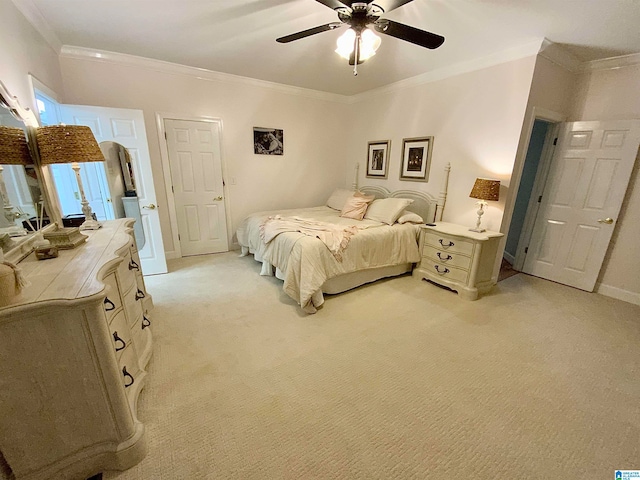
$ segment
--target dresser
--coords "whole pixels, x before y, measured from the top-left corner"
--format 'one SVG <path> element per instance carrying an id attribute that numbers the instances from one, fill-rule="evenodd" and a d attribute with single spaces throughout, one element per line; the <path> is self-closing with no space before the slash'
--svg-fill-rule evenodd
<path id="1" fill-rule="evenodd" d="M 444 222 L 439 222 L 432 226 L 423 226 L 420 237 L 421 261 L 413 271 L 413 276 L 418 279 L 426 279 L 455 291 L 462 297 L 469 300 L 476 300 L 479 294 L 488 292 L 496 283 L 496 279 L 492 277 L 500 240 L 503 233 L 487 231 L 480 233 L 469 231 L 468 227 Z"/>
<path id="2" fill-rule="evenodd" d="M 137 417 L 137 399 L 145 382 L 146 368 L 152 352 L 151 319 L 152 300 L 145 287 L 133 233 L 133 219 L 106 221 L 103 228 L 89 233 L 87 243 L 70 250 L 60 250 L 59 258 L 37 261 L 32 254 L 19 264 L 31 284 L 10 305 L 0 308 L 0 450 L 17 479 L 82 479 L 103 471 L 128 469 L 145 457 L 147 448 L 144 427 Z"/>

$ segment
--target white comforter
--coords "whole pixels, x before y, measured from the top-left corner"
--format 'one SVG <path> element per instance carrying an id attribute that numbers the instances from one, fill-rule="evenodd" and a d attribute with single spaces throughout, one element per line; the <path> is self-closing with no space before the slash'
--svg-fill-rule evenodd
<path id="1" fill-rule="evenodd" d="M 306 313 L 315 313 L 317 307 L 323 303 L 321 288 L 325 281 L 336 276 L 360 270 L 418 262 L 420 258 L 417 239 L 419 234 L 419 226 L 412 224 L 396 224 L 391 226 L 370 220 L 359 221 L 340 217 L 340 212 L 324 206 L 304 209 L 298 209 L 275 212 L 262 212 L 251 215 L 244 220 L 237 231 L 237 238 L 240 245 L 247 248 L 257 259 L 269 262 L 284 274 L 284 291 L 301 305 Z M 266 245 L 260 238 L 260 226 L 270 216 L 274 215 L 295 216 L 315 221 L 328 222 L 347 227 L 354 225 L 361 229 L 353 236 L 340 261 L 333 256 L 325 244 L 316 238 L 295 232 L 283 232 Z"/>

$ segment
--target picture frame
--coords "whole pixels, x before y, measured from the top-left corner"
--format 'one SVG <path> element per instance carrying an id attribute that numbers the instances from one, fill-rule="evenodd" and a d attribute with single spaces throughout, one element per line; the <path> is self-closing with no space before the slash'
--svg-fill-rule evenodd
<path id="1" fill-rule="evenodd" d="M 388 174 L 388 164 L 391 140 L 386 140 L 384 141 L 376 141 L 368 142 L 368 151 L 366 177 L 369 178 L 375 178 L 386 179 Z"/>
<path id="2" fill-rule="evenodd" d="M 411 181 L 428 182 L 431 163 L 431 157 L 433 145 L 433 136 L 426 136 L 428 137 L 410 138 L 403 139 L 402 158 L 400 176 L 400 180 L 407 181 Z"/>
<path id="3" fill-rule="evenodd" d="M 284 135 L 282 129 L 259 127 L 253 127 L 254 150 L 254 154 L 269 155 L 284 155 Z"/>

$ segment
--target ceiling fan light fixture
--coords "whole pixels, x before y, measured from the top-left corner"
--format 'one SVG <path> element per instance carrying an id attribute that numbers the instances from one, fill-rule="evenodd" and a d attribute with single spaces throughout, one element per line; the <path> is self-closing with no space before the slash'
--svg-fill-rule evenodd
<path id="1" fill-rule="evenodd" d="M 366 60 L 374 55 L 381 44 L 381 38 L 378 36 L 371 30 L 367 28 L 363 30 L 361 36 L 360 57 L 362 60 Z"/>
<path id="2" fill-rule="evenodd" d="M 337 49 L 334 51 L 337 53 L 344 59 L 349 60 L 350 56 L 354 49 L 354 44 L 356 36 L 356 32 L 350 28 L 337 39 Z"/>
<path id="3" fill-rule="evenodd" d="M 360 50 L 359 59 L 363 61 L 369 59 L 375 54 L 381 43 L 381 39 L 371 30 L 367 28 L 362 31 L 360 38 Z M 345 59 L 349 60 L 354 50 L 356 37 L 356 32 L 350 28 L 338 38 L 336 52 Z"/>

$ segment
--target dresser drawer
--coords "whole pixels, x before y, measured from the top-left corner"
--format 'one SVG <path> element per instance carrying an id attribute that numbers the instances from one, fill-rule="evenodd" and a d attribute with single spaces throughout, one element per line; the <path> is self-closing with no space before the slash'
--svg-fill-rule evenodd
<path id="1" fill-rule="evenodd" d="M 126 390 L 134 386 L 136 379 L 140 375 L 140 370 L 138 363 L 137 355 L 133 344 L 129 344 L 125 349 L 119 361 L 119 366 L 122 377 L 123 384 Z"/>
<path id="2" fill-rule="evenodd" d="M 468 283 L 469 271 L 454 267 L 454 266 L 442 264 L 434 261 L 428 258 L 423 258 L 421 265 L 421 268 L 431 273 L 431 276 L 435 276 L 464 284 Z"/>
<path id="3" fill-rule="evenodd" d="M 102 280 L 107 287 L 107 295 L 103 303 L 107 319 L 110 323 L 112 321 L 113 317 L 121 308 L 122 304 L 116 279 L 115 274 L 111 273 Z"/>
<path id="4" fill-rule="evenodd" d="M 135 271 L 136 268 L 139 268 L 137 263 L 132 261 L 131 255 L 128 250 L 124 256 L 124 260 L 119 264 L 117 271 L 118 278 L 121 289 L 121 291 L 128 291 L 131 286 L 135 284 L 136 280 Z"/>
<path id="5" fill-rule="evenodd" d="M 439 234 L 436 232 L 427 231 L 425 234 L 425 239 L 424 241 L 425 245 L 430 245 L 441 251 L 461 253 L 470 256 L 473 254 L 474 244 L 472 241 L 467 240 L 457 237 L 451 237 Z"/>
<path id="6" fill-rule="evenodd" d="M 117 358 L 120 359 L 122 353 L 131 343 L 131 333 L 126 321 L 125 315 L 123 310 L 120 310 L 114 317 L 110 324 L 111 338 Z"/>
<path id="7" fill-rule="evenodd" d="M 138 289 L 136 285 L 125 294 L 125 308 L 128 321 L 130 327 L 133 327 L 135 323 L 139 321 L 143 314 L 143 306 L 142 302 L 146 295 L 142 290 Z"/>
<path id="8" fill-rule="evenodd" d="M 448 266 L 454 266 L 459 268 L 468 270 L 470 268 L 471 258 L 456 252 L 449 250 L 438 249 L 430 245 L 425 245 L 423 249 L 423 257 L 432 260 L 433 262 Z"/>

